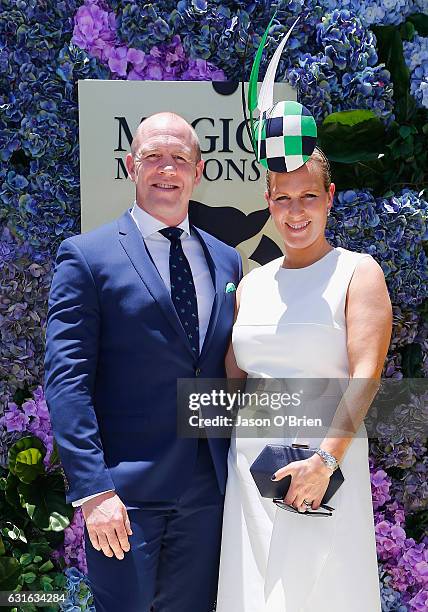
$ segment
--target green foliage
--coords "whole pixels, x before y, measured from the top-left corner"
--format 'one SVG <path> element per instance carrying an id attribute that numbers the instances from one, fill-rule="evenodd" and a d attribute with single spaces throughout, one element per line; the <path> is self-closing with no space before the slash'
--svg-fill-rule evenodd
<path id="1" fill-rule="evenodd" d="M 338 167 L 339 186 L 349 188 L 350 186 L 372 188 L 378 195 L 388 190 L 395 190 L 405 187 L 420 190 L 424 188 L 428 181 L 428 117 L 425 109 L 419 109 L 410 93 L 410 75 L 404 59 L 403 48 L 403 40 L 412 40 L 416 29 L 421 34 L 428 25 L 428 17 L 424 15 L 412 15 L 402 26 L 376 26 L 372 28 L 376 35 L 379 58 L 390 72 L 394 88 L 395 110 L 395 121 L 387 128 L 384 141 L 383 156 L 378 160 L 359 163 L 354 172 Z"/>
<path id="2" fill-rule="evenodd" d="M 31 591 L 56 591 L 65 589 L 66 579 L 63 573 L 64 564 L 52 560 L 52 553 L 64 542 L 64 529 L 69 525 L 74 513 L 73 507 L 65 502 L 64 482 L 59 470 L 46 472 L 43 463 L 45 448 L 41 441 L 32 435 L 21 439 L 12 446 L 9 452 L 9 472 L 2 469 L 0 473 L 0 590 Z M 32 603 L 24 606 L 19 606 L 19 612 L 29 610 L 53 612 L 58 608 L 53 606 L 35 607 Z M 9 607 L 11 611 L 18 609 Z"/>
<path id="3" fill-rule="evenodd" d="M 407 23 L 411 23 L 413 25 L 420 36 L 428 36 L 428 14 L 424 14 L 414 14 L 407 17 Z"/>
<path id="4" fill-rule="evenodd" d="M 17 488 L 21 506 L 26 509 L 29 516 L 36 525 L 42 530 L 63 531 L 69 524 L 74 512 L 72 506 L 65 501 L 63 480 L 61 474 L 54 474 L 39 479 L 33 483 L 29 484 L 25 483 L 20 483 Z"/>
<path id="5" fill-rule="evenodd" d="M 3 556 L 0 559 L 0 590 L 14 590 L 18 586 L 21 574 L 21 568 L 19 563 L 17 559 L 13 557 Z"/>
<path id="6" fill-rule="evenodd" d="M 20 439 L 9 449 L 9 467 L 12 473 L 25 483 L 29 483 L 35 480 L 37 476 L 45 472 L 43 461 L 46 454 L 46 449 L 42 442 L 35 436 L 28 436 Z"/>
<path id="7" fill-rule="evenodd" d="M 321 147 L 331 161 L 349 164 L 359 161 L 376 160 L 385 147 L 385 129 L 381 120 L 371 110 L 353 110 L 331 113 L 323 122 L 318 131 L 318 136 Z"/>
<path id="8" fill-rule="evenodd" d="M 319 130 L 321 147 L 324 148 L 331 161 L 337 189 L 372 189 L 375 195 L 382 195 L 389 191 L 397 191 L 405 187 L 420 190 L 425 189 L 428 182 L 428 117 L 425 109 L 417 108 L 415 101 L 410 92 L 410 76 L 403 54 L 403 40 L 411 40 L 416 32 L 426 36 L 428 31 L 428 15 L 412 15 L 402 26 L 376 26 L 372 28 L 376 35 L 379 60 L 384 63 L 391 74 L 394 89 L 395 109 L 395 120 L 388 126 L 383 127 L 374 117 L 364 116 L 368 111 L 349 111 L 349 118 L 343 113 L 334 113 L 325 119 Z"/>

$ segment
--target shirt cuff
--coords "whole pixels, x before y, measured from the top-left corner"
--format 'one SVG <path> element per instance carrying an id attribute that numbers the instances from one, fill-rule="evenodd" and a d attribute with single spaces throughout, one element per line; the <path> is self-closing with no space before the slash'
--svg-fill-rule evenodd
<path id="1" fill-rule="evenodd" d="M 73 507 L 78 507 L 82 505 L 85 502 L 103 493 L 110 491 L 114 491 L 113 489 L 109 489 L 109 490 L 104 491 L 82 498 L 79 499 L 72 502 L 71 502 Z"/>

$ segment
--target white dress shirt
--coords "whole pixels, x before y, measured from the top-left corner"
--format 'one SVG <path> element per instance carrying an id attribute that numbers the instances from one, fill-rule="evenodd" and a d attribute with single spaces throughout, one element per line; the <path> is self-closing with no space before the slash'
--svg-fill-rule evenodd
<path id="1" fill-rule="evenodd" d="M 190 232 L 189 220 L 188 216 L 177 226 L 184 230 L 181 237 L 183 251 L 189 262 L 193 277 L 197 299 L 199 322 L 199 343 L 201 352 L 209 323 L 215 292 L 211 276 L 202 246 L 198 238 Z M 170 281 L 169 260 L 170 240 L 158 232 L 168 226 L 155 218 L 134 203 L 131 214 L 142 235 L 146 246 L 155 264 L 157 269 L 170 294 L 171 291 Z M 106 491 L 98 493 L 73 501 L 72 505 L 76 507 Z"/>

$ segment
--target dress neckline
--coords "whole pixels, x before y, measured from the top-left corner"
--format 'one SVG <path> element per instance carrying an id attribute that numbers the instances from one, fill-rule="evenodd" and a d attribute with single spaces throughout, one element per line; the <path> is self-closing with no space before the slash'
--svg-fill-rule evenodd
<path id="1" fill-rule="evenodd" d="M 334 247 L 322 257 L 318 260 L 312 264 L 299 268 L 283 268 L 282 263 L 284 258 L 283 257 L 280 259 L 280 263 L 279 270 L 285 271 L 288 272 L 296 272 L 310 269 L 318 265 L 324 261 L 333 253 L 338 251 L 340 247 Z"/>

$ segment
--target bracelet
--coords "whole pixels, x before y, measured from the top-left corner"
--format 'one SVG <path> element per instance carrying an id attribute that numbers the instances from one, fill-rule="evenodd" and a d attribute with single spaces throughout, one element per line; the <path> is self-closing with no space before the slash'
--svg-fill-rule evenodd
<path id="1" fill-rule="evenodd" d="M 329 453 L 320 448 L 316 448 L 315 451 L 321 458 L 326 466 L 330 468 L 333 473 L 339 466 L 339 464 L 335 457 Z"/>

